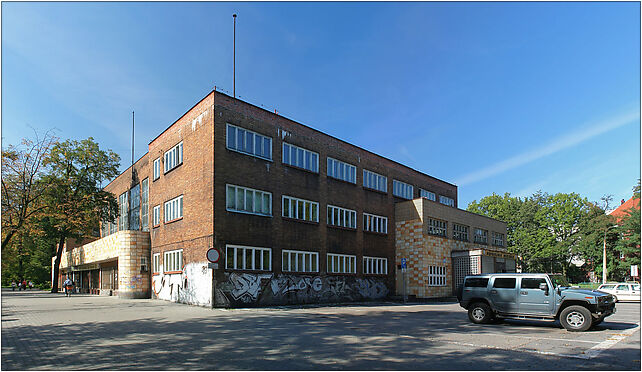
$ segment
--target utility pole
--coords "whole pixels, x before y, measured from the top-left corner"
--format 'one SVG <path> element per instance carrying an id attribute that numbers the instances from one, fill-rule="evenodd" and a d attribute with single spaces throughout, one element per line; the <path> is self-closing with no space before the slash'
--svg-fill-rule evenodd
<path id="1" fill-rule="evenodd" d="M 237 14 L 233 14 L 234 23 L 233 42 L 233 95 L 235 99 L 235 38 L 236 20 Z"/>

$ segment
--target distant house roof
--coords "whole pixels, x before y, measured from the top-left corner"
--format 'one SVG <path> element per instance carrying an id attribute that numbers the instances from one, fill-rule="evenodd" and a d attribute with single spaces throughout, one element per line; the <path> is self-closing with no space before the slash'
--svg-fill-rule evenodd
<path id="1" fill-rule="evenodd" d="M 628 200 L 624 202 L 617 208 L 608 214 L 615 217 L 619 221 L 628 215 L 628 211 L 632 208 L 640 209 L 640 198 L 633 198 L 633 197 Z"/>

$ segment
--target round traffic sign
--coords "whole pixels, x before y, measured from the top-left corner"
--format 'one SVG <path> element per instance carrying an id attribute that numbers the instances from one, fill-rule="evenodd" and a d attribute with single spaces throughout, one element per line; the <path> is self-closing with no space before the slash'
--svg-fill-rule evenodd
<path id="1" fill-rule="evenodd" d="M 216 248 L 212 248 L 207 251 L 207 260 L 213 263 L 217 263 L 219 261 L 220 257 L 220 253 Z"/>

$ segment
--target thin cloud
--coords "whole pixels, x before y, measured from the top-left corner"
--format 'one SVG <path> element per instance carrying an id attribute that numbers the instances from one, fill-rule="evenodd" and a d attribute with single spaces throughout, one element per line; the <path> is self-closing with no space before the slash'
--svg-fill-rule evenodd
<path id="1" fill-rule="evenodd" d="M 560 137 L 553 141 L 538 148 L 515 156 L 499 162 L 483 169 L 465 175 L 455 182 L 460 186 L 471 184 L 510 170 L 563 150 L 577 145 L 597 136 L 633 122 L 640 119 L 640 114 L 636 111 L 617 116 L 588 128 L 582 128 L 576 131 Z"/>

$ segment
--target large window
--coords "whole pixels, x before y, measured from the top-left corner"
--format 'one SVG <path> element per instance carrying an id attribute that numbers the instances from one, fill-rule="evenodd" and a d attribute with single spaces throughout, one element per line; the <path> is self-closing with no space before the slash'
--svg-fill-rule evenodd
<path id="1" fill-rule="evenodd" d="M 434 219 L 432 218 L 428 218 L 428 234 L 445 237 L 447 236 L 447 222 L 445 221 Z"/>
<path id="2" fill-rule="evenodd" d="M 440 195 L 439 198 L 439 202 L 442 204 L 454 207 L 454 199 L 444 196 Z"/>
<path id="3" fill-rule="evenodd" d="M 356 256 L 352 255 L 333 254 L 329 253 L 327 255 L 327 273 L 356 273 Z"/>
<path id="4" fill-rule="evenodd" d="M 420 189 L 420 197 L 426 198 L 433 201 L 436 201 L 436 194 L 432 192 L 422 189 Z"/>
<path id="5" fill-rule="evenodd" d="M 363 172 L 363 185 L 364 187 L 384 192 L 387 192 L 387 177 L 364 169 Z"/>
<path id="6" fill-rule="evenodd" d="M 149 231 L 149 199 L 148 194 L 149 196 L 148 183 L 148 178 L 145 178 L 141 183 L 141 219 L 142 231 Z"/>
<path id="7" fill-rule="evenodd" d="M 346 181 L 351 183 L 356 184 L 356 166 L 328 157 L 327 160 L 327 176 Z"/>
<path id="8" fill-rule="evenodd" d="M 282 216 L 288 218 L 296 219 L 313 222 L 319 222 L 318 213 L 318 208 L 319 204 L 315 202 L 283 195 L 282 200 Z"/>
<path id="9" fill-rule="evenodd" d="M 463 241 L 468 241 L 468 226 L 457 224 L 453 224 L 453 239 Z"/>
<path id="10" fill-rule="evenodd" d="M 447 271 L 445 266 L 428 266 L 428 271 L 427 282 L 428 280 L 427 286 L 446 286 L 446 276 Z"/>
<path id="11" fill-rule="evenodd" d="M 413 186 L 404 182 L 393 179 L 393 195 L 399 197 L 407 199 L 413 199 Z"/>
<path id="12" fill-rule="evenodd" d="M 155 273 L 159 273 L 160 271 L 160 253 L 155 253 L 157 254 L 153 254 L 152 263 L 153 267 L 152 268 L 152 272 Z"/>
<path id="13" fill-rule="evenodd" d="M 272 160 L 272 138 L 229 124 L 227 124 L 227 148 L 233 150 L 254 156 L 269 160 Z"/>
<path id="14" fill-rule="evenodd" d="M 299 251 L 289 250 L 282 250 L 282 271 L 287 272 L 319 272 L 318 266 L 319 262 L 318 263 L 319 254 L 316 252 Z"/>
<path id="15" fill-rule="evenodd" d="M 318 161 L 319 157 L 318 153 L 293 145 L 284 142 L 283 144 L 282 161 L 283 163 L 311 171 L 312 172 L 318 173 L 318 168 L 319 164 Z"/>
<path id="16" fill-rule="evenodd" d="M 119 197 L 118 203 L 119 213 L 118 231 L 128 230 L 129 228 L 128 224 L 129 220 L 128 215 L 128 192 L 123 192 Z"/>
<path id="17" fill-rule="evenodd" d="M 493 232 L 492 235 L 493 241 L 493 245 L 503 247 L 504 245 L 504 234 Z"/>
<path id="18" fill-rule="evenodd" d="M 266 248 L 242 246 L 226 245 L 226 269 L 268 271 L 272 271 L 271 262 L 272 252 L 271 248 Z"/>
<path id="19" fill-rule="evenodd" d="M 476 228 L 474 232 L 474 242 L 477 243 L 486 244 L 488 243 L 487 230 Z"/>
<path id="20" fill-rule="evenodd" d="M 387 274 L 388 272 L 387 262 L 387 258 L 383 258 L 371 257 L 363 256 L 363 268 L 364 274 Z"/>
<path id="21" fill-rule="evenodd" d="M 173 272 L 182 271 L 183 264 L 182 261 L 183 250 L 181 249 L 179 250 L 169 251 L 164 253 L 164 272 Z"/>
<path id="22" fill-rule="evenodd" d="M 271 216 L 272 212 L 272 195 L 270 192 L 262 191 L 234 185 L 227 185 L 227 198 L 226 207 L 228 211 L 240 212 L 247 213 Z"/>
<path id="23" fill-rule="evenodd" d="M 168 151 L 164 153 L 164 174 L 171 170 L 175 168 L 183 163 L 183 142 L 181 142 Z"/>
<path id="24" fill-rule="evenodd" d="M 153 161 L 153 180 L 155 180 L 159 178 L 160 176 L 160 157 Z"/>
<path id="25" fill-rule="evenodd" d="M 175 198 L 164 203 L 164 221 L 165 223 L 173 221 L 179 219 L 183 217 L 183 195 Z"/>
<path id="26" fill-rule="evenodd" d="M 367 213 L 363 213 L 364 225 L 364 231 L 382 233 L 387 234 L 387 221 L 388 221 L 387 217 L 380 216 Z"/>
<path id="27" fill-rule="evenodd" d="M 160 225 L 160 205 L 158 205 L 153 207 L 153 227 Z"/>
<path id="28" fill-rule="evenodd" d="M 327 207 L 327 224 L 329 225 L 343 227 L 347 228 L 356 229 L 356 211 L 335 206 L 329 205 Z"/>
<path id="29" fill-rule="evenodd" d="M 140 228 L 140 184 L 138 184 L 131 189 L 130 190 L 130 206 L 129 227 L 130 230 L 139 230 Z"/>

